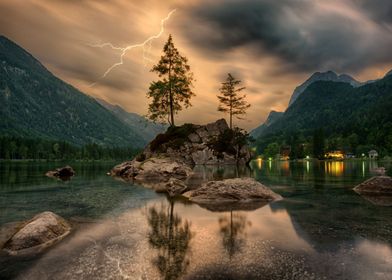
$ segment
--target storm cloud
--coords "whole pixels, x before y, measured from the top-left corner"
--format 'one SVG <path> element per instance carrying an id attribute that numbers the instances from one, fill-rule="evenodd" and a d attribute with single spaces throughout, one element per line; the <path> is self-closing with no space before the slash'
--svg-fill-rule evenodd
<path id="1" fill-rule="evenodd" d="M 184 25 L 184 32 L 192 43 L 203 51 L 220 53 L 240 47 L 247 47 L 257 55 L 274 55 L 286 63 L 289 71 L 297 70 L 305 72 L 331 69 L 340 72 L 355 72 L 371 64 L 386 63 L 392 62 L 390 51 L 392 44 L 392 36 L 390 25 L 392 18 L 392 1 L 342 1 L 284 0 L 280 1 L 268 0 L 260 1 L 246 0 L 244 1 L 229 1 L 207 2 L 188 11 L 191 18 L 190 23 L 199 22 L 201 28 Z"/>
<path id="2" fill-rule="evenodd" d="M 141 1 L 119 0 L 104 1 L 98 0 L 81 1 L 73 0 L 15 0 L 0 2 L 0 34 L 14 41 L 32 54 L 57 76 L 88 94 L 122 106 L 128 111 L 145 115 L 148 109 L 146 95 L 149 85 L 157 76 L 148 70 L 159 60 L 163 46 L 169 34 L 173 35 L 175 45 L 188 59 L 196 80 L 194 84 L 196 96 L 192 101 L 193 106 L 178 115 L 178 122 L 207 123 L 226 116 L 217 111 L 218 101 L 216 96 L 225 77 L 229 71 L 244 82 L 248 102 L 252 104 L 244 121 L 240 120 L 235 124 L 247 129 L 253 128 L 266 119 L 270 110 L 282 111 L 286 108 L 294 88 L 308 78 L 313 72 L 331 70 L 352 75 L 360 81 L 379 78 L 392 68 L 392 1 L 388 0 L 182 0 L 147 0 Z M 153 41 L 146 54 L 141 47 L 128 52 L 124 57 L 124 64 L 114 69 L 105 78 L 101 77 L 109 67 L 119 61 L 120 52 L 105 48 L 94 48 L 90 45 L 108 42 L 121 47 L 142 42 L 159 31 L 161 21 L 172 9 L 177 9 L 165 26 L 165 30 L 161 37 Z"/>

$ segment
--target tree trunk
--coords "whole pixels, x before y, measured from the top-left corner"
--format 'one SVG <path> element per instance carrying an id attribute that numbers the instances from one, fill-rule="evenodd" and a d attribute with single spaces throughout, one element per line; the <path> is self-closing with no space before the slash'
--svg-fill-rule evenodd
<path id="1" fill-rule="evenodd" d="M 169 64 L 169 73 L 168 71 L 169 79 L 169 99 L 170 111 L 170 115 L 171 121 L 170 119 L 171 126 L 175 126 L 174 120 L 173 105 L 172 83 L 171 74 L 172 63 L 171 59 L 170 57 Z"/>
<path id="2" fill-rule="evenodd" d="M 232 113 L 230 109 L 230 129 L 232 129 Z"/>
<path id="3" fill-rule="evenodd" d="M 232 129 L 232 97 L 230 97 L 230 129 Z"/>

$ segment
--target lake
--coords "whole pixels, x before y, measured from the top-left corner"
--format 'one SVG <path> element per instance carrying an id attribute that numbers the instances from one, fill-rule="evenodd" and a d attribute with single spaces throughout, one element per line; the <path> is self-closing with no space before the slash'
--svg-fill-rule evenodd
<path id="1" fill-rule="evenodd" d="M 61 242 L 39 255 L 27 257 L 10 257 L 0 253 L 0 279 L 202 279 L 392 279 L 392 207 L 386 207 L 362 197 L 351 190 L 354 186 L 373 176 L 372 170 L 383 165 L 390 173 L 392 166 L 391 162 L 364 161 L 358 160 L 330 162 L 305 161 L 299 162 L 254 160 L 250 168 L 222 167 L 196 167 L 195 171 L 201 174 L 205 180 L 238 177 L 253 177 L 283 196 L 284 200 L 272 203 L 253 211 L 212 212 L 182 199 L 170 200 L 164 195 L 143 187 L 105 175 L 116 162 L 70 163 L 78 174 L 69 181 L 59 181 L 42 175 L 48 170 L 64 165 L 64 163 L 0 162 L 0 227 L 5 228 L 11 223 L 28 219 L 41 211 L 52 211 L 70 221 L 74 226 L 73 232 Z"/>

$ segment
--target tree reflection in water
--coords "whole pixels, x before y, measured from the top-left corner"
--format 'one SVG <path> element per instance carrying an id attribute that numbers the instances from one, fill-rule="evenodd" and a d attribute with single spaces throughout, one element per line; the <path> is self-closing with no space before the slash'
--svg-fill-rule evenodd
<path id="1" fill-rule="evenodd" d="M 223 243 L 223 247 L 225 248 L 228 253 L 230 258 L 237 252 L 239 252 L 244 244 L 246 239 L 246 227 L 250 227 L 252 225 L 250 221 L 247 221 L 246 215 L 230 211 L 230 216 L 223 216 L 219 218 L 220 233 L 222 236 Z"/>
<path id="2" fill-rule="evenodd" d="M 149 208 L 147 216 L 150 229 L 148 237 L 152 247 L 158 250 L 157 258 L 153 260 L 153 264 L 157 267 L 160 273 L 164 279 L 177 279 L 183 274 L 184 274 L 189 264 L 189 259 L 186 257 L 189 250 L 189 244 L 191 237 L 192 239 L 191 225 L 187 220 L 183 221 L 181 217 L 174 213 L 174 202 L 171 200 L 169 204 L 166 208 L 163 204 L 159 210 L 154 206 Z"/>

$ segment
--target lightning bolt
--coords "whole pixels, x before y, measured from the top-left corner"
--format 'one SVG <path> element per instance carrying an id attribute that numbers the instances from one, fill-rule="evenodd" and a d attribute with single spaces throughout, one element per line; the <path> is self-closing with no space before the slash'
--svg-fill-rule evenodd
<path id="1" fill-rule="evenodd" d="M 144 66 L 147 65 L 146 61 L 152 62 L 152 60 L 148 58 L 147 54 L 151 49 L 152 41 L 159 38 L 163 34 L 166 21 L 168 21 L 172 15 L 177 9 L 173 9 L 164 19 L 161 20 L 160 29 L 159 33 L 155 35 L 151 36 L 141 43 L 130 45 L 123 47 L 114 46 L 112 43 L 108 42 L 100 44 L 90 45 L 90 47 L 99 48 L 103 48 L 108 47 L 114 50 L 121 51 L 119 61 L 110 66 L 99 79 L 103 79 L 115 68 L 121 65 L 123 65 L 124 61 L 124 57 L 127 53 L 129 51 L 133 49 L 143 47 L 143 56 Z M 97 85 L 98 80 L 90 85 L 90 87 Z"/>

